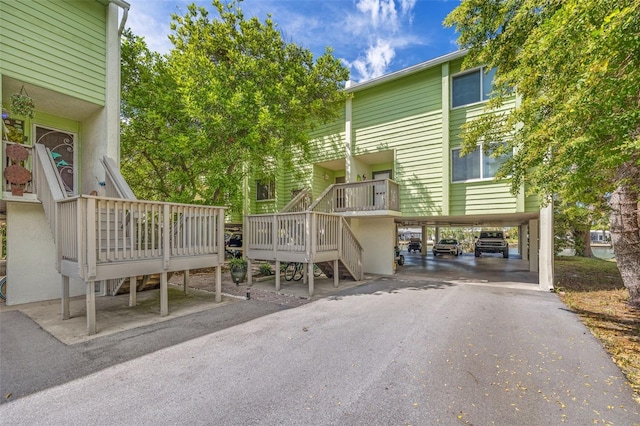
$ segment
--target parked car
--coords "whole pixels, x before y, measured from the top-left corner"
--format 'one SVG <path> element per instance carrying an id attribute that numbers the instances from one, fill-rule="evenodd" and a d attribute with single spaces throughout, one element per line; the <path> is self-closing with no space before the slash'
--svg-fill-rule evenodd
<path id="1" fill-rule="evenodd" d="M 480 257 L 481 253 L 502 253 L 504 258 L 509 258 L 509 246 L 502 231 L 486 231 L 482 230 L 480 234 L 480 238 L 476 237 L 475 250 L 475 257 Z"/>
<path id="2" fill-rule="evenodd" d="M 411 238 L 408 245 L 408 252 L 411 253 L 412 251 L 419 252 L 421 251 L 421 240 L 418 238 Z"/>
<path id="3" fill-rule="evenodd" d="M 232 248 L 241 248 L 242 246 L 242 233 L 237 232 L 232 234 L 227 242 L 227 247 Z"/>
<path id="4" fill-rule="evenodd" d="M 441 239 L 438 243 L 434 244 L 432 251 L 434 256 L 436 256 L 439 254 L 451 254 L 457 256 L 462 254 L 462 249 L 457 239 Z"/>

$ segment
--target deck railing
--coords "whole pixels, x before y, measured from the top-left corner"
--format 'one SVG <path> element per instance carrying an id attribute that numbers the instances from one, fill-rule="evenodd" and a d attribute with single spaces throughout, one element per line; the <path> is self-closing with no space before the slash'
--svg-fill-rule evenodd
<path id="1" fill-rule="evenodd" d="M 399 185 L 391 179 L 381 179 L 369 181 L 331 185 L 309 208 L 311 211 L 328 213 L 337 212 L 393 211 L 399 211 Z"/>
<path id="2" fill-rule="evenodd" d="M 247 228 L 245 234 L 247 257 L 254 259 L 262 259 L 267 260 L 315 262 L 333 259 L 341 260 L 357 280 L 362 278 L 362 248 L 356 238 L 345 219 L 339 215 L 327 213 L 307 212 L 300 213 L 285 213 L 258 215 L 251 215 L 247 217 Z"/>
<path id="3" fill-rule="evenodd" d="M 281 213 L 290 212 L 301 212 L 306 211 L 311 203 L 311 189 L 307 188 L 300 191 L 281 211 Z"/>
<path id="4" fill-rule="evenodd" d="M 218 207 L 98 197 L 82 195 L 58 202 L 57 207 L 58 226 L 57 239 L 61 259 L 80 263 L 82 279 L 92 278 L 96 276 L 96 268 L 102 265 L 113 265 L 119 262 L 134 265 L 134 262 L 154 261 L 161 266 L 155 273 L 165 270 L 178 270 L 182 268 L 171 268 L 171 261 L 177 258 L 186 258 L 202 256 L 216 256 L 223 260 L 223 250 L 224 208 Z M 122 274 L 124 278 L 134 273 L 135 268 Z M 142 275 L 147 269 L 143 267 L 136 275 Z"/>

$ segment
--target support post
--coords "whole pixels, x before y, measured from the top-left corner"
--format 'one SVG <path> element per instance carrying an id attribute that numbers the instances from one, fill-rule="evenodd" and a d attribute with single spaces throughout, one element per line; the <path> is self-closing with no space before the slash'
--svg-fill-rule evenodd
<path id="1" fill-rule="evenodd" d="M 281 278 L 280 274 L 281 266 L 281 262 L 278 260 L 276 260 L 275 265 L 275 289 L 276 291 L 280 291 L 280 287 L 281 283 L 280 284 Z"/>
<path id="2" fill-rule="evenodd" d="M 552 200 L 548 205 L 542 208 L 540 212 L 540 251 L 539 286 L 542 291 L 550 291 L 554 289 L 554 254 L 553 207 Z"/>
<path id="3" fill-rule="evenodd" d="M 427 254 L 427 240 L 428 242 L 427 227 L 423 226 L 421 226 L 421 237 L 422 241 L 421 246 L 421 255 L 424 256 Z M 436 228 L 436 241 L 438 238 L 438 228 Z"/>
<path id="4" fill-rule="evenodd" d="M 334 288 L 337 288 L 339 285 L 339 262 L 338 260 L 334 260 L 333 263 L 333 270 Z"/>
<path id="5" fill-rule="evenodd" d="M 167 272 L 165 271 L 160 273 L 160 313 L 163 317 L 168 315 L 168 293 Z"/>
<path id="6" fill-rule="evenodd" d="M 539 264 L 539 259 L 538 241 L 539 230 L 538 232 L 539 223 L 538 219 L 533 219 L 529 221 L 529 268 L 530 272 L 538 272 Z"/>
<path id="7" fill-rule="evenodd" d="M 90 280 L 86 282 L 86 305 L 87 327 L 87 334 L 92 335 L 96 334 L 96 314 L 95 291 L 95 280 Z"/>
<path id="8" fill-rule="evenodd" d="M 215 299 L 216 303 L 220 303 L 222 300 L 222 267 L 223 266 L 220 265 L 216 266 L 215 288 Z"/>
<path id="9" fill-rule="evenodd" d="M 188 284 L 189 280 L 189 275 L 190 271 L 189 270 L 185 270 L 184 272 L 183 279 L 183 291 L 185 296 L 187 293 Z"/>
<path id="10" fill-rule="evenodd" d="M 134 308 L 137 304 L 137 276 L 132 276 L 130 277 L 129 278 L 129 306 Z"/>
<path id="11" fill-rule="evenodd" d="M 62 320 L 66 320 L 70 318 L 69 293 L 69 277 L 62 274 L 62 299 L 61 297 Z"/>
<path id="12" fill-rule="evenodd" d="M 308 277 L 309 298 L 310 297 L 312 297 L 314 293 L 314 278 L 315 278 L 313 274 L 314 264 L 313 262 L 309 262 L 308 264 L 307 262 L 307 272 L 304 277 Z"/>
<path id="13" fill-rule="evenodd" d="M 247 284 L 248 286 L 252 286 L 252 267 L 251 260 L 247 258 Z"/>

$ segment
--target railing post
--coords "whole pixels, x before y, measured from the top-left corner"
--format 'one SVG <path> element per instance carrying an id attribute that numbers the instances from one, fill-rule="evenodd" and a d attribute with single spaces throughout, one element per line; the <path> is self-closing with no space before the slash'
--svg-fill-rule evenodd
<path id="1" fill-rule="evenodd" d="M 168 269 L 170 265 L 170 214 L 170 204 L 163 204 L 163 221 L 162 232 L 163 250 L 164 270 Z"/>
<path id="2" fill-rule="evenodd" d="M 311 219 L 311 249 L 310 251 L 312 263 L 314 259 L 317 252 L 317 243 L 318 243 L 317 239 L 318 217 L 318 213 L 310 213 Z"/>
<path id="3" fill-rule="evenodd" d="M 217 209 L 218 219 L 217 239 L 218 261 L 221 265 L 224 261 L 225 252 L 224 229 L 224 209 Z"/>
<path id="4" fill-rule="evenodd" d="M 86 207 L 84 220 L 80 220 L 79 222 L 85 224 L 86 228 L 86 241 L 84 245 L 85 249 L 87 265 L 87 278 L 91 280 L 95 279 L 96 275 L 96 198 L 86 198 Z M 79 252 L 81 249 L 82 246 L 79 246 Z M 80 198 L 79 201 L 83 199 L 84 198 Z"/>
<path id="5" fill-rule="evenodd" d="M 62 204 L 60 203 L 54 202 L 54 228 L 55 226 L 54 242 L 56 250 L 56 267 L 59 273 L 61 270 L 61 262 L 63 254 L 63 247 L 62 230 L 63 228 L 61 223 L 63 215 L 59 213 L 62 208 Z"/>
<path id="6" fill-rule="evenodd" d="M 338 254 L 339 258 L 342 258 L 343 254 L 343 220 L 345 219 L 341 217 L 339 221 L 338 230 Z"/>
<path id="7" fill-rule="evenodd" d="M 278 216 L 274 214 L 272 218 L 272 237 L 273 255 L 275 259 L 279 259 L 277 257 L 279 241 L 278 217 Z"/>

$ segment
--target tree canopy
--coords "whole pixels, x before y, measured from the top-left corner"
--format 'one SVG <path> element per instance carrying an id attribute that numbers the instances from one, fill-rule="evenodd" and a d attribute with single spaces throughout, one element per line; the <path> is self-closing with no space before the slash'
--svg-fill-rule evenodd
<path id="1" fill-rule="evenodd" d="M 334 118 L 344 100 L 343 85 L 349 76 L 348 71 L 333 55 L 329 48 L 315 61 L 310 51 L 285 40 L 270 16 L 263 23 L 256 18 L 246 19 L 236 1 L 225 3 L 215 0 L 213 4 L 218 15 L 212 19 L 205 8 L 189 5 L 184 16 L 172 15 L 172 51 L 166 55 L 150 52 L 144 41 L 129 31 L 125 32 L 122 50 L 122 170 L 136 192 L 144 198 L 231 206 L 239 212 L 242 199 L 242 184 L 246 176 L 268 179 L 278 170 L 296 173 L 295 161 L 305 161 L 309 151 L 309 132 L 316 125 Z"/>
<path id="2" fill-rule="evenodd" d="M 483 64 L 497 68 L 493 98 L 487 103 L 490 111 L 517 93 L 516 109 L 510 114 L 485 114 L 465 128 L 465 146 L 467 151 L 473 150 L 479 140 L 508 140 L 514 155 L 502 168 L 500 176 L 512 176 L 512 190 L 516 193 L 525 178 L 530 192 L 544 195 L 559 194 L 565 203 L 599 204 L 605 198 L 610 200 L 612 239 L 619 268 L 631 296 L 630 303 L 640 305 L 640 220 L 638 213 L 640 186 L 640 3 L 636 0 L 465 0 L 446 18 L 445 24 L 457 28 L 460 46 L 470 51 L 464 63 L 468 66 Z"/>

